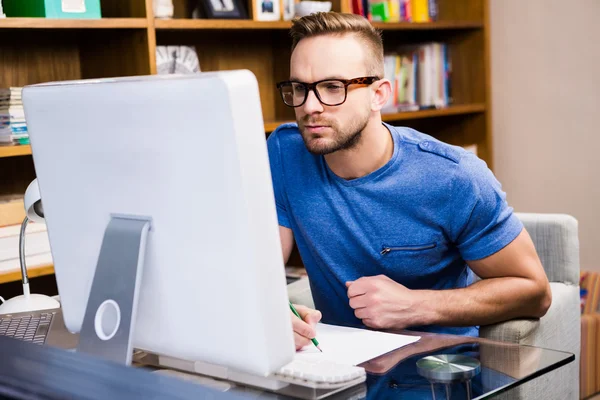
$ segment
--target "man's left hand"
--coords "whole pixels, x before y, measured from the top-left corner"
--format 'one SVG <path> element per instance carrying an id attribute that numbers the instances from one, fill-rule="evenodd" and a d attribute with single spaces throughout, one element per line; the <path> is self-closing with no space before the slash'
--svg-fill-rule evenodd
<path id="1" fill-rule="evenodd" d="M 355 281 L 346 282 L 347 292 L 350 306 L 354 309 L 355 316 L 360 319 L 366 326 L 377 329 L 403 329 L 412 325 L 417 325 L 415 320 L 418 316 L 416 305 L 417 291 L 413 291 L 396 282 L 384 275 L 362 277 Z"/>

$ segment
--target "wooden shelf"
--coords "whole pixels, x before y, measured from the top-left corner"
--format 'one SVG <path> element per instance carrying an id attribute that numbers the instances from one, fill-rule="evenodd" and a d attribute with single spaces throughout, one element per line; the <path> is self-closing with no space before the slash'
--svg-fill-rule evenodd
<path id="1" fill-rule="evenodd" d="M 402 22 L 398 23 L 380 23 L 376 22 L 371 24 L 375 27 L 382 30 L 441 30 L 464 29 L 478 29 L 483 28 L 483 24 L 478 22 L 462 21 L 451 21 L 447 22 L 443 21 L 437 21 L 439 22 L 419 23 Z"/>
<path id="2" fill-rule="evenodd" d="M 234 29 L 238 30 L 249 29 L 289 29 L 291 26 L 291 22 L 287 21 L 264 21 L 242 20 L 208 19 L 155 19 L 155 28 L 161 30 L 200 30 L 204 29 L 208 30 L 217 29 Z"/>
<path id="3" fill-rule="evenodd" d="M 407 120 L 413 120 L 425 118 L 440 117 L 458 115 L 464 115 L 484 112 L 486 109 L 485 104 L 466 104 L 464 105 L 456 105 L 441 109 L 424 110 L 404 112 L 389 114 L 383 114 L 382 117 L 383 121 L 389 122 Z M 279 125 L 293 121 L 273 121 L 265 123 L 265 132 L 273 132 Z"/>
<path id="4" fill-rule="evenodd" d="M 92 19 L 57 19 L 35 18 L 2 18 L 0 21 L 0 29 L 5 28 L 38 29 L 130 29 L 147 28 L 148 24 L 146 18 L 114 18 Z"/>
<path id="5" fill-rule="evenodd" d="M 283 29 L 289 29 L 292 25 L 290 21 L 275 21 L 231 20 L 207 19 L 155 19 L 155 25 L 156 29 L 163 30 L 193 30 L 232 29 L 236 30 L 251 29 L 270 29 L 274 30 Z M 448 22 L 414 23 L 372 23 L 377 28 L 383 30 L 439 30 L 462 29 L 478 29 L 483 27 L 483 24 L 477 22 L 461 21 L 452 21 Z"/>
<path id="6" fill-rule="evenodd" d="M 382 119 L 385 121 L 392 121 L 411 120 L 424 118 L 439 117 L 458 115 L 462 115 L 485 112 L 485 104 L 466 104 L 464 105 L 456 105 L 441 109 L 437 109 L 413 111 L 404 112 L 389 114 L 382 114 Z"/>
<path id="7" fill-rule="evenodd" d="M 28 155 L 31 155 L 31 149 L 30 145 L 15 145 L 11 146 L 0 146 L 0 158 L 9 157 Z"/>
<path id="8" fill-rule="evenodd" d="M 30 266 L 27 267 L 27 274 L 29 279 L 37 277 L 49 275 L 54 274 L 53 263 L 48 265 Z M 20 281 L 22 278 L 20 268 L 15 270 L 5 271 L 0 272 L 0 284 L 11 282 Z"/>

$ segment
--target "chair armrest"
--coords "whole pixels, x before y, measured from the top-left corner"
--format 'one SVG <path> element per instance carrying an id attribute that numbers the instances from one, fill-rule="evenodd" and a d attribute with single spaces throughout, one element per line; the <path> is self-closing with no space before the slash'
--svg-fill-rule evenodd
<path id="1" fill-rule="evenodd" d="M 523 344 L 536 332 L 540 324 L 540 319 L 515 319 L 509 321 L 480 327 L 480 337 L 492 340 L 512 343 Z"/>
<path id="2" fill-rule="evenodd" d="M 480 327 L 480 337 L 514 343 L 543 347 L 572 352 L 577 355 L 579 354 L 580 333 L 580 311 L 579 290 L 578 286 L 551 282 L 552 298 L 552 304 L 545 316 L 540 319 L 516 319 L 496 324 Z"/>

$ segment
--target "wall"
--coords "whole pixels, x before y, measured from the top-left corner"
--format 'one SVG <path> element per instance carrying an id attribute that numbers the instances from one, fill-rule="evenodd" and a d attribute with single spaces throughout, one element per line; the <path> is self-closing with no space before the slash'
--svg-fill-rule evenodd
<path id="1" fill-rule="evenodd" d="M 508 202 L 519 212 L 569 213 L 579 220 L 581 268 L 600 271 L 600 129 L 597 121 L 600 116 L 600 0 L 490 0 L 492 109 L 494 158 L 494 171 L 507 193 Z"/>

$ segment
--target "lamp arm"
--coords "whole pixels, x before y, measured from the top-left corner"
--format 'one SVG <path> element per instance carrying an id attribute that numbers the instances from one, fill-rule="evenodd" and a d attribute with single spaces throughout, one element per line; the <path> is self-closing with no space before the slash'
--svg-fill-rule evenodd
<path id="1" fill-rule="evenodd" d="M 19 252 L 20 264 L 21 268 L 22 280 L 23 285 L 27 285 L 28 287 L 29 281 L 26 268 L 25 245 L 25 237 L 26 229 L 29 219 L 26 215 L 21 225 L 20 235 L 19 240 L 20 251 Z"/>

